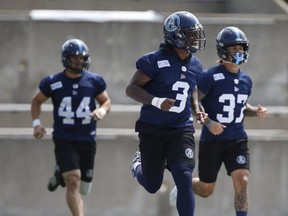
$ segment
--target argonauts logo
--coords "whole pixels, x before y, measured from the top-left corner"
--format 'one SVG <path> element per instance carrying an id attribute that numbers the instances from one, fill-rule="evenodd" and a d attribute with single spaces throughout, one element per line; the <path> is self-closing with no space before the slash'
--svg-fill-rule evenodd
<path id="1" fill-rule="evenodd" d="M 194 153 L 192 149 L 188 148 L 185 150 L 185 154 L 188 158 L 192 159 L 194 157 Z"/>
<path id="2" fill-rule="evenodd" d="M 178 15 L 172 15 L 168 17 L 165 21 L 164 25 L 165 29 L 169 32 L 174 32 L 178 28 L 180 23 L 180 19 Z"/>
<path id="3" fill-rule="evenodd" d="M 86 177 L 88 178 L 92 178 L 93 176 L 93 170 L 91 169 L 89 170 L 87 170 L 86 173 Z"/>
<path id="4" fill-rule="evenodd" d="M 238 164 L 245 164 L 246 162 L 246 158 L 242 155 L 238 155 L 240 156 L 237 156 L 236 160 Z"/>

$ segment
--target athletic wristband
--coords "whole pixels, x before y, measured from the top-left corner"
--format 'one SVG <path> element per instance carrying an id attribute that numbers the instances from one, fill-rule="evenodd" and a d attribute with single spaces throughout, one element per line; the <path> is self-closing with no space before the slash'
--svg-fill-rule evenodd
<path id="1" fill-rule="evenodd" d="M 208 128 L 209 128 L 212 122 L 212 121 L 213 120 L 209 119 L 203 124 Z"/>
<path id="2" fill-rule="evenodd" d="M 40 119 L 34 119 L 32 122 L 32 127 L 34 128 L 41 125 Z"/>
<path id="3" fill-rule="evenodd" d="M 103 118 L 106 114 L 108 112 L 103 108 L 102 107 L 98 109 L 98 111 Z"/>
<path id="4" fill-rule="evenodd" d="M 167 99 L 165 98 L 154 97 L 151 102 L 151 104 L 159 109 L 161 109 L 161 107 L 162 103 Z"/>

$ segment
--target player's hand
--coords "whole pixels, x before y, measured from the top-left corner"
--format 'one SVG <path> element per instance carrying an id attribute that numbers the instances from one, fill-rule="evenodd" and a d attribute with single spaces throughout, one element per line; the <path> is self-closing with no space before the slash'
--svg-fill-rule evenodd
<path id="1" fill-rule="evenodd" d="M 257 108 L 257 109 L 256 113 L 258 118 L 263 119 L 267 117 L 267 113 L 268 113 L 267 109 L 259 104 Z"/>
<path id="2" fill-rule="evenodd" d="M 105 109 L 103 108 L 98 108 L 100 109 L 95 109 L 91 114 L 91 115 L 94 119 L 94 120 L 98 121 L 96 120 L 102 120 L 106 114 L 107 113 Z"/>
<path id="3" fill-rule="evenodd" d="M 39 125 L 35 127 L 34 126 L 34 130 L 33 134 L 36 139 L 40 139 L 44 137 L 46 134 L 46 130 L 43 126 Z"/>
<path id="4" fill-rule="evenodd" d="M 210 119 L 206 124 L 205 122 L 205 125 L 213 135 L 218 135 L 222 133 L 226 127 L 226 126 L 218 122 L 214 121 Z"/>
<path id="5" fill-rule="evenodd" d="M 203 124 L 207 121 L 208 117 L 208 114 L 204 112 L 198 112 L 197 111 L 196 116 L 197 123 L 202 124 Z"/>
<path id="6" fill-rule="evenodd" d="M 173 99 L 167 98 L 162 102 L 161 106 L 161 110 L 165 111 L 169 111 L 174 105 L 175 104 L 175 100 Z"/>

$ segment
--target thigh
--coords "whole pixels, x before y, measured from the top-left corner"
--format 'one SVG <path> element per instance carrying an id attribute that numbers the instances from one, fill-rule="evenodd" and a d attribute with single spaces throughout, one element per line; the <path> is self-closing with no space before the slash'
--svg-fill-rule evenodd
<path id="1" fill-rule="evenodd" d="M 168 143 L 166 147 L 166 152 L 168 167 L 170 163 L 177 162 L 184 162 L 194 167 L 195 165 L 195 143 L 193 133 L 189 132 L 184 132 L 180 133 L 174 134 L 169 135 L 168 139 L 169 139 Z"/>
<path id="2" fill-rule="evenodd" d="M 141 163 L 143 175 L 147 177 L 152 177 L 156 176 L 163 175 L 164 170 L 165 166 L 165 140 L 163 140 L 163 136 L 161 136 L 150 134 L 139 133 L 139 141 L 140 139 L 139 147 L 141 154 Z"/>
<path id="3" fill-rule="evenodd" d="M 223 143 L 219 142 L 200 142 L 199 146 L 199 150 L 198 167 L 199 177 L 201 181 L 207 183 L 211 183 L 216 182 L 218 173 L 222 164 L 223 160 L 224 151 L 223 147 Z"/>
<path id="4" fill-rule="evenodd" d="M 232 172 L 239 169 L 243 169 L 250 170 L 250 158 L 248 145 L 248 141 L 246 140 L 234 140 L 236 141 L 232 141 L 227 144 L 227 149 L 225 152 L 225 157 L 224 161 L 225 165 L 228 175 L 231 175 L 231 171 Z"/>
<path id="5" fill-rule="evenodd" d="M 93 177 L 94 168 L 94 164 L 96 152 L 96 142 L 84 142 L 86 143 L 81 143 L 81 146 L 79 150 L 80 164 L 81 176 L 81 180 L 85 181 L 86 182 L 91 182 Z"/>
<path id="6" fill-rule="evenodd" d="M 54 152 L 55 152 L 56 162 L 57 164 L 60 168 L 61 173 L 77 169 L 80 169 L 79 162 L 80 159 L 76 148 L 73 142 L 68 141 L 53 137 L 53 139 L 55 147 Z"/>

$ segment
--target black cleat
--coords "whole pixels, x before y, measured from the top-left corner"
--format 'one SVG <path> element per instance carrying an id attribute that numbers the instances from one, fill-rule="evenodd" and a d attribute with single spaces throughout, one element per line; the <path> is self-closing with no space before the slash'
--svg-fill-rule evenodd
<path id="1" fill-rule="evenodd" d="M 51 192 L 55 191 L 60 184 L 60 170 L 58 166 L 56 166 L 54 171 L 54 175 L 53 176 L 49 178 L 49 183 L 48 181 L 47 189 Z"/>

